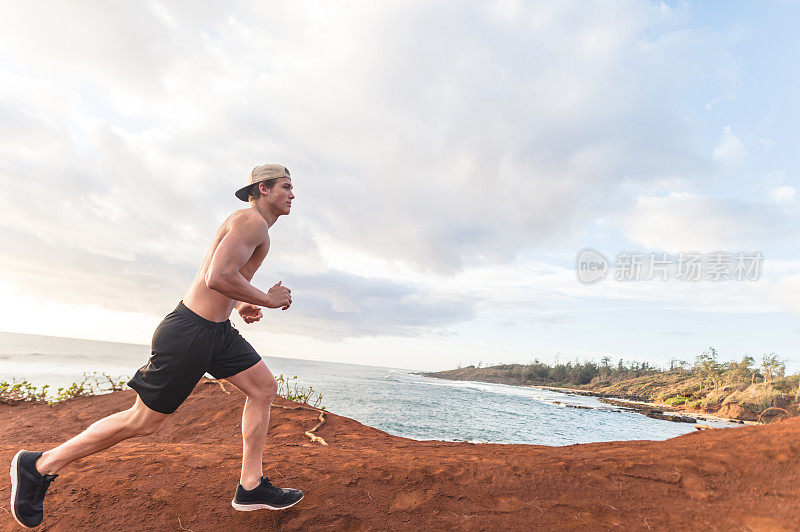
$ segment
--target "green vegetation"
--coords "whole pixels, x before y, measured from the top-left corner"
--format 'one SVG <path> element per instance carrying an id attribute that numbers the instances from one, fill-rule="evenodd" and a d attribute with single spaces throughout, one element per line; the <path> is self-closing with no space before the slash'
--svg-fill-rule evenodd
<path id="1" fill-rule="evenodd" d="M 671 397 L 663 401 L 667 404 L 675 406 L 682 405 L 686 403 L 688 398 L 686 397 L 681 396 L 677 396 L 675 397 Z"/>
<path id="2" fill-rule="evenodd" d="M 50 405 L 73 398 L 101 394 L 124 389 L 126 385 L 122 377 L 114 378 L 105 373 L 91 372 L 93 373 L 84 373 L 81 381 L 73 383 L 67 387 L 59 387 L 53 394 L 48 384 L 39 388 L 26 380 L 19 381 L 15 379 L 10 382 L 4 381 L 0 383 L 0 403 L 13 405 L 20 402 L 45 403 Z"/>
<path id="3" fill-rule="evenodd" d="M 716 349 L 710 347 L 695 357 L 693 363 L 672 359 L 668 368 L 660 368 L 645 362 L 625 362 L 621 359 L 614 365 L 608 357 L 603 357 L 600 362 L 591 361 L 557 362 L 551 366 L 536 359 L 530 364 L 504 364 L 486 367 L 469 366 L 425 375 L 458 380 L 472 380 L 519 385 L 543 385 L 581 389 L 596 395 L 662 403 L 688 409 L 698 408 L 748 419 L 770 407 L 778 407 L 793 413 L 800 411 L 800 374 L 786 376 L 786 364 L 774 353 L 762 355 L 758 365 L 754 356 L 746 354 L 738 361 L 720 362 Z"/>
<path id="4" fill-rule="evenodd" d="M 19 402 L 29 402 L 40 403 L 47 402 L 47 395 L 49 386 L 46 385 L 40 389 L 25 380 L 21 381 L 13 380 L 10 382 L 4 381 L 0 383 L 0 403 L 9 404 L 13 405 Z"/>
<path id="5" fill-rule="evenodd" d="M 303 403 L 313 407 L 325 410 L 324 406 L 320 407 L 323 396 L 321 393 L 314 391 L 313 387 L 304 388 L 299 386 L 298 377 L 294 376 L 290 378 L 281 374 L 275 378 L 278 383 L 278 395 L 288 400 Z"/>
<path id="6" fill-rule="evenodd" d="M 621 359 L 613 366 L 609 357 L 604 357 L 599 364 L 593 361 L 557 363 L 551 366 L 536 359 L 530 364 L 508 364 L 486 367 L 472 365 L 452 370 L 427 374 L 427 375 L 462 380 L 476 380 L 524 385 L 539 385 L 576 386 L 587 385 L 597 381 L 614 382 L 660 373 L 664 371 L 646 362 L 634 362 L 626 363 Z M 461 375 L 468 377 L 480 377 L 460 379 Z"/>
<path id="7" fill-rule="evenodd" d="M 105 373 L 84 373 L 81 380 L 66 387 L 60 387 L 53 393 L 49 385 L 38 387 L 25 380 L 0 381 L 0 404 L 6 404 L 13 405 L 24 402 L 52 405 L 70 399 L 113 392 L 126 389 L 126 381 L 120 377 L 114 378 Z M 306 404 L 315 408 L 326 409 L 320 406 L 323 396 L 311 387 L 305 388 L 300 386 L 296 376 L 289 378 L 282 375 L 276 377 L 279 388 L 277 394 L 289 400 Z"/>

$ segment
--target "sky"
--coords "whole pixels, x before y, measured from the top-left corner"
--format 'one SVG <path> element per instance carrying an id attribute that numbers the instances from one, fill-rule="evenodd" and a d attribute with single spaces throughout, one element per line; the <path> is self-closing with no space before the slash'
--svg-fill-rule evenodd
<path id="1" fill-rule="evenodd" d="M 184 295 L 220 222 L 245 205 L 233 196 L 256 164 L 279 163 L 290 168 L 296 197 L 291 214 L 271 227 L 271 251 L 252 283 L 264 290 L 279 280 L 292 289 L 293 305 L 288 311 L 269 310 L 257 325 L 231 319 L 261 354 L 416 369 L 445 369 L 467 364 L 613 358 L 667 365 L 671 359 L 688 361 L 712 345 L 723 360 L 776 352 L 795 371 L 800 370 L 800 200 L 797 196 L 800 71 L 787 51 L 798 48 L 799 3 L 602 1 L 546 2 L 403 2 L 0 2 L 0 331 L 149 344 L 154 328 Z M 718 257 L 761 256 L 755 274 L 743 279 L 708 276 Z M 587 247 L 606 259 L 606 278 L 582 283 L 576 258 Z M 624 263 L 629 257 L 670 263 L 664 276 L 625 278 Z M 694 280 L 680 277 L 680 256 L 697 255 L 706 269 Z"/>

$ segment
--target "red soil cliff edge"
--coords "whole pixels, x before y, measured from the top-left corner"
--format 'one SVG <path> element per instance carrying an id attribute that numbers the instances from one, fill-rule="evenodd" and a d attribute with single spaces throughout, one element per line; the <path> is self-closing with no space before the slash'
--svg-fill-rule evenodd
<path id="1" fill-rule="evenodd" d="M 702 431 L 663 441 L 615 442 L 558 447 L 417 441 L 393 436 L 332 413 L 318 433 L 329 445 L 311 444 L 303 432 L 318 423 L 314 412 L 274 408 L 265 451 L 266 474 L 280 486 L 304 489 L 303 502 L 287 511 L 235 512 L 230 505 L 240 469 L 240 418 L 243 396 L 235 390 L 227 396 L 218 385 L 200 384 L 188 401 L 154 435 L 124 443 L 67 467 L 53 484 L 45 502 L 45 520 L 41 530 L 287 530 L 348 530 L 423 529 L 464 530 L 505 529 L 592 530 L 620 527 L 641 530 L 707 529 L 780 531 L 800 529 L 800 423 L 797 417 L 770 425 Z M 96 419 L 132 405 L 135 392 L 127 391 L 102 396 L 77 399 L 52 407 L 37 405 L 0 406 L 0 460 L 7 465 L 18 449 L 42 450 L 76 433 Z M 0 482 L 0 531 L 20 530 L 7 509 L 11 483 L 6 472 Z M 291 404 L 279 398 L 276 405 Z"/>

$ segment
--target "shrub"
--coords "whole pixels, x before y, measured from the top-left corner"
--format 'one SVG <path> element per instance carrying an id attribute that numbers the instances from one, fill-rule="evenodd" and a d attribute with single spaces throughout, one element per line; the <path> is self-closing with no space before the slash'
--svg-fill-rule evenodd
<path id="1" fill-rule="evenodd" d="M 321 393 L 314 391 L 313 387 L 304 388 L 299 386 L 296 375 L 290 378 L 281 374 L 275 378 L 278 383 L 278 395 L 288 400 L 303 403 L 313 407 L 325 410 L 325 407 L 320 407 L 323 396 Z"/>
<path id="2" fill-rule="evenodd" d="M 0 383 L 0 403 L 5 403 L 11 405 L 21 402 L 43 403 L 47 401 L 48 386 L 46 385 L 39 389 L 26 380 L 18 381 L 15 379 L 10 382 L 4 381 Z"/>
<path id="3" fill-rule="evenodd" d="M 775 400 L 782 396 L 781 392 L 771 386 L 766 386 L 762 384 L 755 384 L 742 391 L 737 391 L 732 394 L 726 399 L 725 403 L 738 403 L 743 406 L 749 408 L 755 412 L 759 412 L 765 409 L 775 405 Z"/>
<path id="4" fill-rule="evenodd" d="M 121 390 L 127 387 L 124 380 L 120 376 L 116 380 L 107 374 L 103 373 L 91 372 L 93 373 L 84 373 L 81 381 L 72 383 L 69 387 L 59 387 L 55 396 L 50 402 L 51 404 L 75 398 L 102 394 Z"/>
<path id="5" fill-rule="evenodd" d="M 69 387 L 59 387 L 53 395 L 48 384 L 39 388 L 25 380 L 20 381 L 14 380 L 10 382 L 0 382 L 0 402 L 12 405 L 22 402 L 41 403 L 53 404 L 73 398 L 101 394 L 124 389 L 126 385 L 122 377 L 114 378 L 107 374 L 95 372 L 91 373 L 84 373 L 81 381 L 72 383 Z"/>
<path id="6" fill-rule="evenodd" d="M 675 397 L 672 397 L 665 400 L 664 402 L 670 405 L 676 406 L 685 404 L 687 402 L 688 398 L 683 396 L 679 396 Z"/>

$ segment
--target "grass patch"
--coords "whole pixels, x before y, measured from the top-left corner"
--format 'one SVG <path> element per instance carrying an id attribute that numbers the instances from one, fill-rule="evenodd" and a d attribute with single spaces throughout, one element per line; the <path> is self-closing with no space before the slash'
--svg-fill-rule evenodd
<path id="1" fill-rule="evenodd" d="M 679 396 L 675 397 L 671 397 L 665 400 L 664 399 L 664 403 L 674 406 L 683 405 L 687 402 L 688 398 L 683 396 Z"/>

